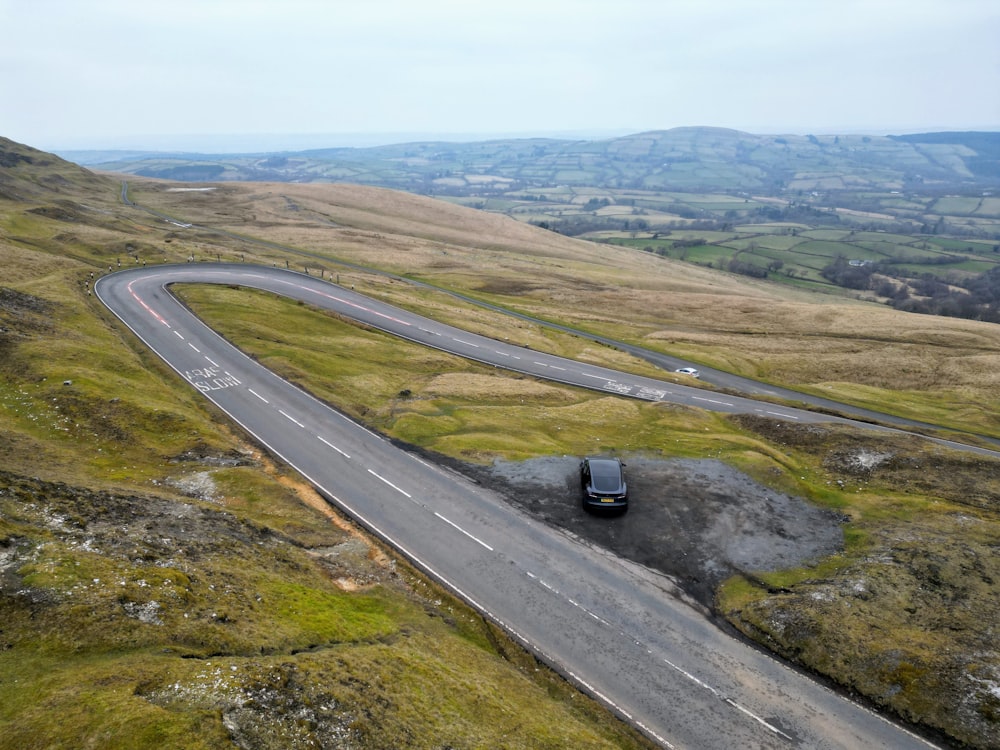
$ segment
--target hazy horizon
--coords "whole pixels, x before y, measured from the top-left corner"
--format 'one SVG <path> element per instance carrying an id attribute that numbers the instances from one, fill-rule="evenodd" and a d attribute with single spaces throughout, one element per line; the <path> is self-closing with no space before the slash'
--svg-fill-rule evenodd
<path id="1" fill-rule="evenodd" d="M 244 3 L 240 0 L 115 0 L 22 2 L 0 0 L 0 26 L 9 31 L 0 47 L 1 136 L 47 150 L 113 149 L 241 151 L 384 144 L 414 140 L 480 140 L 490 137 L 553 137 L 559 134 L 624 134 L 704 124 L 759 134 L 898 134 L 936 130 L 1000 130 L 1000 4 L 993 0 L 757 0 L 621 0 L 613 5 L 597 0 L 511 0 L 499 5 L 455 0 L 371 0 L 365 3 L 325 0 Z"/>
<path id="2" fill-rule="evenodd" d="M 69 145 L 24 144 L 57 153 L 122 151 L 129 152 L 193 153 L 206 154 L 232 154 L 266 152 L 292 152 L 330 148 L 362 148 L 420 142 L 442 142 L 463 143 L 483 141 L 517 139 L 602 140 L 649 131 L 618 130 L 604 131 L 586 131 L 581 130 L 538 133 L 318 133 L 202 135 L 194 134 L 122 136 L 116 139 L 113 146 L 99 138 L 74 142 Z M 1000 132 L 1000 126 L 988 128 L 957 128 L 941 127 L 919 128 L 794 131 L 790 129 L 776 129 L 768 131 L 742 131 L 758 135 L 788 136 L 860 135 L 881 136 L 939 132 Z M 669 130 L 673 128 L 659 128 L 655 130 Z"/>

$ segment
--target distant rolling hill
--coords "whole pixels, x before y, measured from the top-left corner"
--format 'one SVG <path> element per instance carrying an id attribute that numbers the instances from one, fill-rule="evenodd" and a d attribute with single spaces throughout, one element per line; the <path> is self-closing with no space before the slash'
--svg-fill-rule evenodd
<path id="1" fill-rule="evenodd" d="M 225 154 L 65 151 L 63 157 L 102 170 L 185 181 L 347 182 L 395 188 L 428 195 L 479 195 L 523 191 L 558 185 L 665 191 L 747 191 L 775 193 L 791 190 L 888 189 L 989 189 L 1000 185 L 1000 133 L 980 132 L 937 133 L 897 136 L 837 135 L 758 135 L 721 128 L 685 127 L 601 140 L 514 139 L 473 142 L 419 142 L 362 148 L 335 148 L 292 152 Z"/>

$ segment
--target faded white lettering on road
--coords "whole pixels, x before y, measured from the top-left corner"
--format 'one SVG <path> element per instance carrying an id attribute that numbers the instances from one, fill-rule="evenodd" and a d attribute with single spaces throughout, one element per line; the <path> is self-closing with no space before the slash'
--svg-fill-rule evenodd
<path id="1" fill-rule="evenodd" d="M 184 377 L 201 392 L 206 393 L 242 384 L 235 376 L 217 367 L 191 369 L 184 372 Z"/>
<path id="2" fill-rule="evenodd" d="M 627 384 L 620 383 L 613 381 L 607 381 L 603 387 L 606 390 L 625 395 L 632 393 L 632 386 Z"/>
<path id="3" fill-rule="evenodd" d="M 636 395 L 639 398 L 656 401 L 665 399 L 668 394 L 668 391 L 647 387 L 642 387 Z"/>

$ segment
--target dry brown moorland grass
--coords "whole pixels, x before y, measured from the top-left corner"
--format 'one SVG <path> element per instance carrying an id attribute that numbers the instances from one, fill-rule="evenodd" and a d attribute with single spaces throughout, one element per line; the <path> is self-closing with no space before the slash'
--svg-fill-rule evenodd
<path id="1" fill-rule="evenodd" d="M 460 399 L 482 400 L 486 397 L 496 400 L 544 400 L 548 402 L 557 401 L 572 401 L 574 396 L 564 388 L 556 387 L 534 379 L 524 378 L 497 378 L 487 375 L 472 373 L 444 373 L 432 379 L 424 389 L 426 394 L 432 396 L 445 395 Z"/>
<path id="2" fill-rule="evenodd" d="M 442 287 L 472 293 L 514 309 L 687 357 L 695 362 L 875 408 L 894 409 L 910 417 L 945 420 L 953 427 L 1000 433 L 1000 325 L 903 313 L 878 304 L 832 296 L 826 298 L 624 248 L 572 239 L 503 217 L 419 196 L 367 187 L 324 184 L 224 184 L 208 192 L 168 192 L 162 182 L 137 180 L 134 196 L 139 202 L 195 222 L 277 242 L 330 258 L 329 271 L 338 270 L 334 258 L 416 277 Z M 404 302 L 406 291 L 394 290 L 395 302 Z"/>

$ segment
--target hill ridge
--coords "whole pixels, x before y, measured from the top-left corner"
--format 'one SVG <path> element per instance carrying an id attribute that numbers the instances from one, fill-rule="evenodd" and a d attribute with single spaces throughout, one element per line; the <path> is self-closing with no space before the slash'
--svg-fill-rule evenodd
<path id="1" fill-rule="evenodd" d="M 647 190 L 720 190 L 780 194 L 800 184 L 805 174 L 818 183 L 825 177 L 848 174 L 852 185 L 877 189 L 935 188 L 948 189 L 989 189 L 1000 185 L 1000 134 L 977 131 L 904 136 L 756 134 L 721 127 L 687 126 L 595 140 L 544 138 L 497 139 L 471 142 L 423 141 L 376 146 L 233 154 L 211 154 L 146 152 L 107 160 L 107 152 L 66 151 L 66 156 L 103 170 L 186 181 L 342 182 L 380 186 L 433 195 L 467 195 L 538 189 L 556 185 Z M 454 187 L 457 178 L 474 178 L 476 189 Z M 91 164 L 93 155 L 106 159 Z"/>

